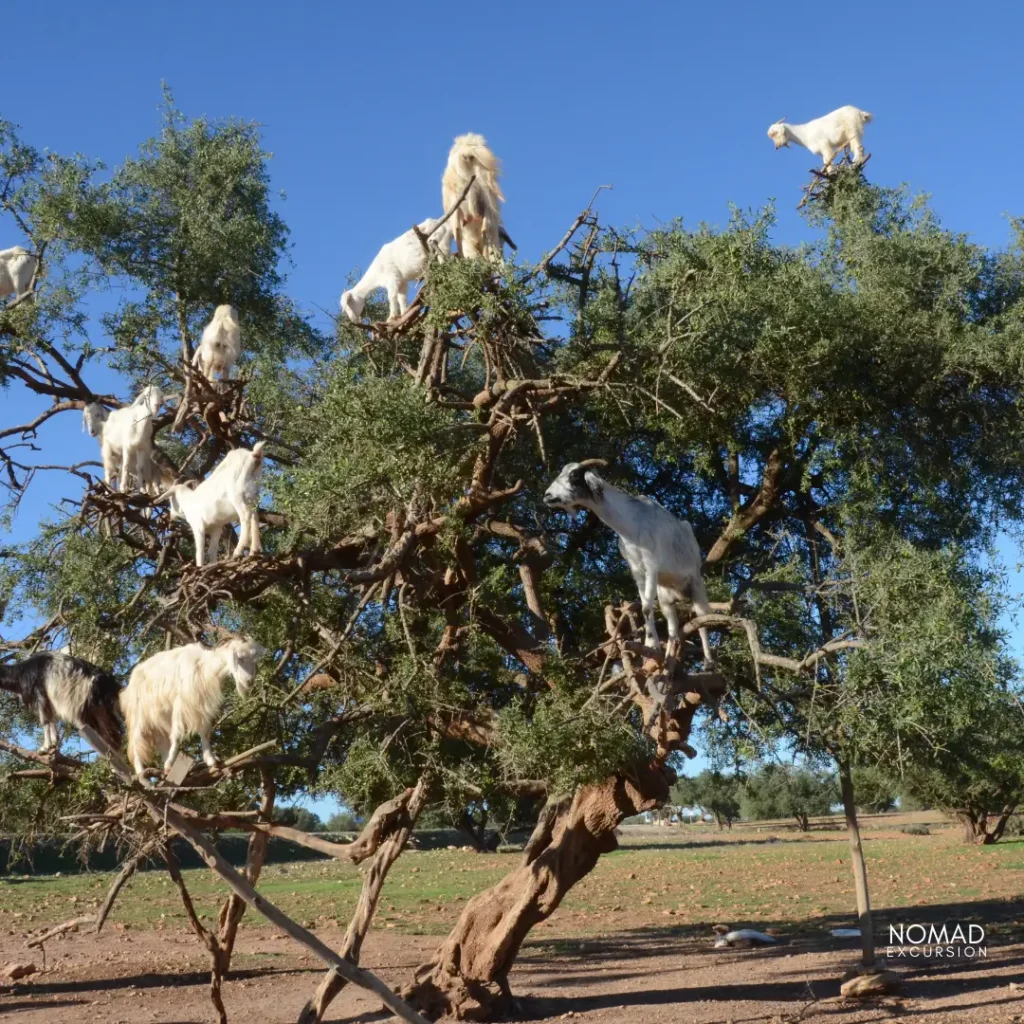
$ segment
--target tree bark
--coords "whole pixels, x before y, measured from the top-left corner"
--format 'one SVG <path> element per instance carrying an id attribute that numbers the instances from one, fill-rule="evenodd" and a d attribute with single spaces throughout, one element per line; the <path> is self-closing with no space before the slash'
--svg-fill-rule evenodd
<path id="1" fill-rule="evenodd" d="M 429 780 L 423 776 L 414 789 L 405 791 L 401 796 L 403 815 L 399 817 L 392 815 L 387 818 L 389 831 L 378 831 L 373 859 L 363 881 L 360 897 L 348 927 L 340 952 L 341 956 L 354 964 L 358 964 L 362 942 L 372 921 L 381 890 L 390 868 L 404 850 L 419 814 L 428 800 Z M 326 973 L 313 997 L 306 1003 L 298 1019 L 298 1024 L 320 1024 L 329 1005 L 348 982 L 332 969 Z M 389 801 L 388 807 L 396 802 Z"/>
<path id="2" fill-rule="evenodd" d="M 232 893 L 225 901 L 220 910 L 217 935 L 211 949 L 211 993 L 217 991 L 213 999 L 215 1005 L 223 1005 L 220 995 L 223 981 L 229 971 L 238 929 L 247 905 L 238 894 Z M 263 832 L 254 832 L 249 835 L 245 872 L 245 877 L 251 885 L 256 886 L 266 857 L 270 836 Z M 262 793 L 260 806 L 259 821 L 268 823 L 272 821 L 276 789 L 276 783 L 270 769 L 262 769 Z"/>
<path id="3" fill-rule="evenodd" d="M 875 947 L 866 868 L 856 810 L 855 797 L 849 764 L 839 763 L 840 785 L 851 851 L 857 903 L 858 920 L 861 936 L 863 965 L 867 968 L 875 964 Z"/>
<path id="4" fill-rule="evenodd" d="M 580 787 L 572 798 L 545 806 L 519 866 L 493 887 L 470 900 L 455 927 L 430 962 L 421 966 L 401 994 L 426 1016 L 435 1019 L 447 1013 L 459 1020 L 485 1020 L 512 1007 L 508 976 L 521 945 L 531 928 L 551 915 L 572 886 L 591 871 L 601 854 L 616 849 L 615 829 L 625 817 L 658 807 L 667 800 L 673 775 L 656 762 L 640 769 L 634 777 L 614 776 L 596 784 Z"/>

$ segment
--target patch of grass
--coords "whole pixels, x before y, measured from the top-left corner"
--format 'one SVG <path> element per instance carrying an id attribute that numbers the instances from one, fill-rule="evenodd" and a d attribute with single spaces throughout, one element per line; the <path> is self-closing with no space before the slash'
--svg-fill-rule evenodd
<path id="1" fill-rule="evenodd" d="M 852 921 L 855 906 L 849 851 L 844 835 L 823 833 L 771 843 L 748 835 L 728 838 L 676 829 L 602 857 L 594 871 L 570 891 L 557 913 L 531 936 L 541 942 L 605 935 L 625 929 L 660 927 L 684 935 L 705 934 L 713 922 L 737 926 L 774 924 L 794 933 L 820 932 L 824 921 Z M 1018 916 L 1024 884 L 1024 841 L 975 848 L 959 845 L 957 830 L 944 830 L 926 837 L 892 833 L 867 836 L 866 850 L 873 905 L 886 916 L 917 908 L 947 909 L 954 916 L 1002 902 Z M 448 932 L 468 900 L 520 864 L 519 852 L 479 855 L 458 851 L 408 851 L 392 869 L 376 914 L 375 927 L 408 934 L 439 935 Z M 339 860 L 268 865 L 259 884 L 261 892 L 299 922 L 315 926 L 347 921 L 358 897 L 362 877 L 355 867 Z M 38 930 L 94 909 L 104 897 L 113 876 L 104 874 L 0 880 L 0 927 L 18 933 Z M 137 874 L 118 900 L 110 920 L 133 927 L 186 927 L 177 893 L 164 872 L 155 869 Z M 226 888 L 208 870 L 196 869 L 184 873 L 198 910 L 213 922 Z M 247 927 L 268 927 L 263 918 L 249 914 Z"/>

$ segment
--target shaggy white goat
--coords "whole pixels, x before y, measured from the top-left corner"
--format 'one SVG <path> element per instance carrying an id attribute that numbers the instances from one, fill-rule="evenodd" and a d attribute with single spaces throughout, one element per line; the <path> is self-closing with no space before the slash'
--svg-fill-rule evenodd
<path id="1" fill-rule="evenodd" d="M 156 479 L 153 456 L 153 419 L 157 416 L 164 401 L 163 393 L 157 385 L 150 385 L 143 390 L 131 405 L 110 412 L 104 417 L 97 410 L 97 403 L 92 403 L 83 411 L 83 424 L 93 436 L 98 436 L 94 431 L 98 428 L 106 483 L 112 487 L 115 474 L 119 473 L 119 490 L 127 491 L 130 475 L 134 477 L 140 489 L 153 493 L 156 487 Z"/>
<path id="2" fill-rule="evenodd" d="M 0 299 L 11 295 L 16 298 L 25 293 L 28 289 L 37 265 L 37 258 L 21 246 L 17 246 L 0 251 Z"/>
<path id="3" fill-rule="evenodd" d="M 777 149 L 797 142 L 822 158 L 824 171 L 829 171 L 834 159 L 847 147 L 851 150 L 853 159 L 857 164 L 864 160 L 863 135 L 865 125 L 872 120 L 872 114 L 850 105 L 846 105 L 824 116 L 803 124 L 796 125 L 786 124 L 783 118 L 771 125 L 767 132 Z"/>
<path id="4" fill-rule="evenodd" d="M 472 176 L 476 176 L 470 191 L 454 216 L 454 234 L 457 251 L 467 257 L 500 257 L 502 234 L 500 203 L 505 201 L 498 182 L 501 164 L 488 147 L 482 134 L 469 133 L 455 138 L 442 179 L 442 196 L 443 208 L 446 213 L 454 206 Z"/>
<path id="5" fill-rule="evenodd" d="M 656 596 L 666 620 L 670 641 L 679 638 L 679 619 L 673 602 L 688 597 L 698 615 L 709 614 L 710 606 L 701 571 L 702 557 L 690 524 L 679 519 L 650 497 L 630 495 L 604 481 L 591 467 L 605 465 L 603 460 L 593 460 L 567 464 L 542 496 L 548 507 L 571 509 L 577 507 L 589 508 L 618 534 L 620 551 L 628 563 L 639 591 L 645 622 L 647 646 L 657 649 L 659 643 L 655 621 L 654 606 Z M 705 659 L 710 664 L 713 660 L 707 630 L 701 627 L 700 634 Z"/>
<path id="6" fill-rule="evenodd" d="M 340 297 L 340 308 L 352 322 L 359 322 L 367 297 L 378 288 L 386 289 L 389 302 L 389 319 L 395 319 L 407 310 L 407 292 L 409 284 L 423 277 L 427 267 L 428 257 L 414 231 L 410 229 L 382 247 L 358 283 Z M 417 225 L 420 232 L 428 237 L 428 246 L 443 255 L 449 253 L 452 236 L 451 219 L 436 230 L 441 218 L 429 218 Z"/>
<path id="7" fill-rule="evenodd" d="M 222 380 L 228 378 L 241 354 L 241 340 L 240 327 L 235 308 L 230 305 L 218 305 L 211 320 L 204 329 L 200 343 L 193 357 L 193 365 L 208 379 L 212 380 L 215 373 L 219 374 Z"/>
<path id="8" fill-rule="evenodd" d="M 160 501 L 169 500 L 171 517 L 185 519 L 194 533 L 197 566 L 216 561 L 224 528 L 236 522 L 240 524 L 239 540 L 232 556 L 238 558 L 247 546 L 254 555 L 261 551 L 258 517 L 257 512 L 263 463 L 263 441 L 250 450 L 238 449 L 229 452 L 205 480 L 197 485 L 187 483 L 174 485 L 155 500 Z"/>
<path id="9" fill-rule="evenodd" d="M 120 695 L 120 703 L 128 733 L 128 757 L 140 777 L 144 775 L 146 762 L 156 749 L 164 758 L 164 771 L 170 770 L 183 739 L 195 734 L 200 736 L 204 761 L 212 768 L 217 764 L 210 743 L 210 736 L 224 698 L 223 687 L 229 677 L 234 679 L 239 694 L 244 697 L 255 676 L 256 664 L 266 651 L 250 639 L 233 639 L 211 650 L 197 643 L 157 653 L 134 667 L 127 685 Z"/>

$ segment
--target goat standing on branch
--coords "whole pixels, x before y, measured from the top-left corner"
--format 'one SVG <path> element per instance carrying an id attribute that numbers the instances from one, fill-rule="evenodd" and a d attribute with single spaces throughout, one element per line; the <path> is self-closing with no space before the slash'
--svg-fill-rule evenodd
<path id="1" fill-rule="evenodd" d="M 78 728 L 89 726 L 112 746 L 120 747 L 123 729 L 116 710 L 120 685 L 110 673 L 82 659 L 55 652 L 48 652 L 34 655 L 15 665 L 0 665 L 0 689 L 15 693 L 21 698 L 26 708 L 36 710 L 44 734 L 40 752 L 58 751 L 59 743 L 56 722 L 58 718 Z"/>
<path id="2" fill-rule="evenodd" d="M 215 310 L 212 319 L 204 328 L 200 343 L 193 357 L 193 365 L 209 380 L 213 380 L 214 374 L 219 374 L 222 379 L 228 379 L 241 354 L 241 344 L 240 327 L 236 309 L 230 305 L 218 305 Z"/>
<path id="3" fill-rule="evenodd" d="M 862 164 L 865 158 L 863 143 L 864 126 L 872 120 L 872 114 L 850 105 L 846 105 L 824 116 L 803 124 L 795 125 L 785 124 L 783 118 L 771 125 L 767 133 L 774 143 L 776 149 L 788 146 L 795 141 L 822 158 L 824 173 L 830 172 L 834 158 L 847 148 L 851 150 L 854 164 Z"/>
<path id="4" fill-rule="evenodd" d="M 659 643 L 655 620 L 654 605 L 656 596 L 667 623 L 669 640 L 678 643 L 680 622 L 673 602 L 689 598 L 697 615 L 709 614 L 711 609 L 701 572 L 702 556 L 690 524 L 679 519 L 650 497 L 630 495 L 604 481 L 592 468 L 606 465 L 604 460 L 592 459 L 566 465 L 544 493 L 543 502 L 550 508 L 588 508 L 618 534 L 620 551 L 628 563 L 639 591 L 645 622 L 647 647 L 657 650 Z M 701 627 L 700 634 L 705 660 L 709 665 L 714 663 L 707 630 Z"/>
<path id="5" fill-rule="evenodd" d="M 467 257 L 500 258 L 503 233 L 500 204 L 505 201 L 498 182 L 501 164 L 488 147 L 483 135 L 470 133 L 457 137 L 454 141 L 442 179 L 442 196 L 443 208 L 447 213 L 455 205 L 472 177 L 476 178 L 454 216 L 454 233 L 456 248 L 460 255 Z"/>
<path id="6" fill-rule="evenodd" d="M 164 772 L 168 771 L 176 758 L 181 741 L 194 733 L 200 737 L 204 761 L 211 768 L 218 766 L 210 742 L 211 732 L 224 699 L 223 686 L 232 677 L 240 696 L 244 696 L 255 677 L 256 663 L 267 652 L 251 639 L 233 639 L 212 650 L 196 643 L 158 653 L 135 666 L 120 699 L 128 735 L 128 757 L 140 778 L 145 774 L 145 762 L 156 748 L 164 757 Z"/>
<path id="7" fill-rule="evenodd" d="M 407 292 L 409 284 L 424 277 L 428 262 L 428 256 L 414 230 L 410 229 L 382 247 L 358 283 L 342 294 L 340 301 L 341 310 L 354 323 L 359 321 L 368 296 L 378 288 L 385 288 L 389 303 L 389 318 L 394 319 L 405 313 L 408 305 Z M 428 238 L 428 247 L 440 255 L 450 254 L 452 228 L 448 222 L 437 228 L 441 218 L 429 218 L 417 225 L 418 230 Z"/>
<path id="8" fill-rule="evenodd" d="M 92 403 L 83 411 L 83 423 L 92 435 L 100 438 L 105 480 L 108 486 L 113 486 L 115 474 L 119 474 L 119 489 L 127 492 L 130 478 L 134 478 L 140 490 L 154 493 L 157 478 L 153 457 L 153 422 L 165 400 L 159 386 L 151 385 L 142 391 L 132 404 L 109 413 L 104 417 L 96 411 L 96 403 Z"/>
<path id="9" fill-rule="evenodd" d="M 196 485 L 188 483 L 174 485 L 157 498 L 157 502 L 169 501 L 171 519 L 186 519 L 193 533 L 197 566 L 217 561 L 224 528 L 236 522 L 240 524 L 239 538 L 232 557 L 239 558 L 247 547 L 254 556 L 262 550 L 257 513 L 264 457 L 263 452 L 264 442 L 259 441 L 252 450 L 237 449 L 228 453 L 206 480 Z"/>
<path id="10" fill-rule="evenodd" d="M 16 246 L 0 251 L 0 298 L 12 296 L 16 299 L 27 292 L 37 267 L 37 258 L 22 246 Z"/>

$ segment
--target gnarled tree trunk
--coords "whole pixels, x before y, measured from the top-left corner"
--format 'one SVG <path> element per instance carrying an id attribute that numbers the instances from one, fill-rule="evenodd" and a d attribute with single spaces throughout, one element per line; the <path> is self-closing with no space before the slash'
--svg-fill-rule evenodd
<path id="1" fill-rule="evenodd" d="M 667 800 L 674 774 L 655 761 L 631 777 L 617 776 L 578 789 L 573 797 L 546 806 L 526 848 L 521 865 L 493 887 L 473 898 L 432 960 L 418 969 L 414 980 L 401 994 L 427 1017 L 436 1018 L 446 1014 L 465 1020 L 485 1020 L 509 1008 L 512 999 L 507 976 L 529 930 L 552 914 L 571 887 L 592 870 L 601 855 L 616 848 L 615 830 L 624 818 L 658 806 Z"/>

